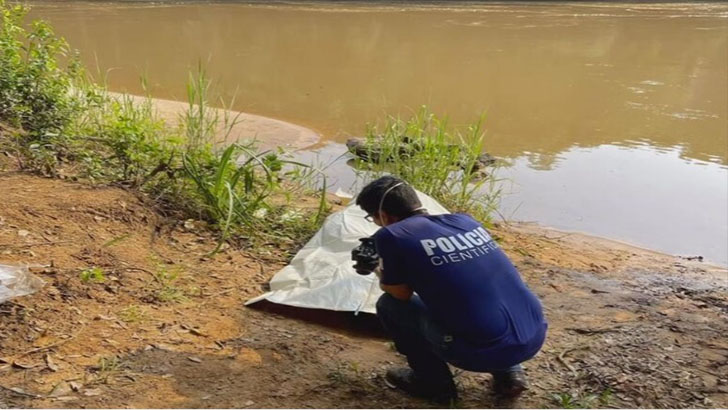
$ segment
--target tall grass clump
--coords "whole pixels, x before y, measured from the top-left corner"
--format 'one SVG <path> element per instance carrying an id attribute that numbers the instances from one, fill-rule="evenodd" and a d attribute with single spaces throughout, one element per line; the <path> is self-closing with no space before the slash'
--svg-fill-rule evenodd
<path id="1" fill-rule="evenodd" d="M 359 182 L 363 183 L 377 178 L 385 174 L 391 174 L 400 177 L 419 190 L 433 197 L 453 212 L 466 212 L 485 223 L 491 223 L 491 214 L 497 207 L 500 194 L 494 175 L 495 169 L 491 166 L 486 169 L 484 164 L 492 162 L 484 152 L 483 116 L 467 127 L 456 128 L 450 127 L 446 118 L 441 118 L 423 107 L 408 119 L 389 117 L 383 126 L 372 126 L 368 129 L 364 147 L 355 160 Z"/>

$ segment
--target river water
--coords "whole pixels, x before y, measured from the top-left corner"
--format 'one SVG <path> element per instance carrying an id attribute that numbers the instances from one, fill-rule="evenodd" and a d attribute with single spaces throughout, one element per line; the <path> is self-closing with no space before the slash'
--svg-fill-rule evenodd
<path id="1" fill-rule="evenodd" d="M 508 181 L 500 212 L 507 217 L 603 236 L 674 254 L 704 256 L 711 261 L 728 265 L 728 5 L 724 3 L 654 4 L 614 3 L 537 3 L 431 2 L 421 5 L 385 2 L 357 3 L 142 2 L 31 1 L 31 17 L 44 17 L 81 52 L 86 65 L 103 74 L 111 89 L 141 94 L 140 76 L 145 76 L 149 92 L 155 97 L 184 100 L 187 75 L 201 60 L 221 97 L 236 97 L 233 108 L 294 122 L 319 131 L 330 144 L 319 148 L 321 158 L 338 155 L 347 137 L 364 134 L 365 125 L 390 114 L 408 114 L 423 104 L 449 116 L 453 124 L 464 124 L 486 113 L 486 149 L 509 165 L 498 174 Z M 328 172 L 339 174 L 341 186 L 348 180 L 346 167 L 338 162 Z"/>

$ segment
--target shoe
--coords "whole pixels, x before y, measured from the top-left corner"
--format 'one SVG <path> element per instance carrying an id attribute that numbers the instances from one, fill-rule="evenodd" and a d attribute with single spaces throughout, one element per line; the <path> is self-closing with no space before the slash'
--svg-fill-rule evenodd
<path id="1" fill-rule="evenodd" d="M 493 381 L 493 390 L 496 395 L 507 398 L 514 398 L 518 396 L 528 389 L 528 385 L 525 373 L 521 370 L 515 371 L 494 374 Z"/>
<path id="2" fill-rule="evenodd" d="M 385 380 L 390 384 L 405 391 L 410 395 L 423 398 L 434 401 L 440 404 L 451 405 L 457 400 L 457 390 L 452 379 L 437 384 L 427 383 L 418 378 L 414 371 L 407 367 L 389 369 L 386 373 Z"/>

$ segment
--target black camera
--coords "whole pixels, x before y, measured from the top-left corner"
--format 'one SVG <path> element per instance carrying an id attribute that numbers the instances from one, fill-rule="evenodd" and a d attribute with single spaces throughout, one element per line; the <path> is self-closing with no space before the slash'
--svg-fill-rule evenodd
<path id="1" fill-rule="evenodd" d="M 373 272 L 379 266 L 379 256 L 376 249 L 374 237 L 368 237 L 366 238 L 360 238 L 361 244 L 353 249 L 351 252 L 351 258 L 355 263 L 353 267 L 359 275 L 367 275 Z"/>

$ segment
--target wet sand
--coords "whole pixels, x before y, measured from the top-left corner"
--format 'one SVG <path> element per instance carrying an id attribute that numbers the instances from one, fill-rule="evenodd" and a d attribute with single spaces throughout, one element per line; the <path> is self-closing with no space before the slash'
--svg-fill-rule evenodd
<path id="1" fill-rule="evenodd" d="M 213 108 L 212 110 L 217 113 L 219 120 L 216 142 L 223 143 L 231 143 L 255 140 L 259 149 L 266 150 L 281 147 L 290 150 L 296 150 L 315 145 L 321 137 L 317 132 L 302 126 L 271 118 L 243 112 Z M 154 98 L 152 100 L 157 114 L 170 126 L 176 126 L 189 107 L 188 103 L 179 101 Z M 145 97 L 129 95 L 137 103 L 142 103 Z M 225 122 L 226 117 L 230 123 L 234 123 L 233 127 L 226 127 Z M 124 94 L 110 93 L 114 96 L 120 97 Z"/>

